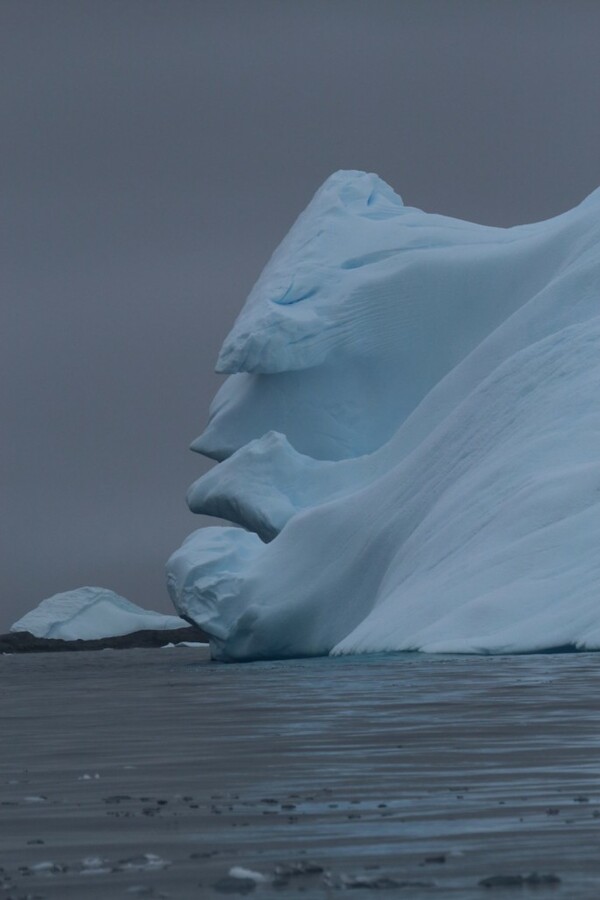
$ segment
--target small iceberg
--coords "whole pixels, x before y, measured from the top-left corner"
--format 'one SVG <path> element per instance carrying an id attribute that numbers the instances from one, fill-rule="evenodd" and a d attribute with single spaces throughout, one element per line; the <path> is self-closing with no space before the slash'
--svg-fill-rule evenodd
<path id="1" fill-rule="evenodd" d="M 97 587 L 81 587 L 74 590 L 56 594 L 44 600 L 34 609 L 14 623 L 10 629 L 11 633 L 26 632 L 37 638 L 69 641 L 80 640 L 94 640 L 125 635 L 140 631 L 157 631 L 188 628 L 189 624 L 180 618 L 144 609 L 109 589 Z"/>

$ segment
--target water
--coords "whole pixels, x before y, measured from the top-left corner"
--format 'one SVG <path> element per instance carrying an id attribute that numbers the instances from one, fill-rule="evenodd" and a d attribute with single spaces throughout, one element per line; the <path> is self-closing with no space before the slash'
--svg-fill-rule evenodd
<path id="1" fill-rule="evenodd" d="M 193 649 L 1 656 L 0 821 L 0 896 L 77 900 L 139 896 L 177 898 L 218 897 L 237 888 L 265 900 L 278 896 L 330 898 L 353 886 L 352 897 L 509 897 L 526 895 L 587 900 L 600 895 L 600 656 L 589 654 L 489 657 L 382 656 L 289 661 L 226 666 L 196 661 Z M 491 876 L 523 876 L 533 871 L 561 879 L 553 885 L 485 888 L 479 881 Z M 266 883 L 227 878 L 232 865 L 264 874 Z"/>

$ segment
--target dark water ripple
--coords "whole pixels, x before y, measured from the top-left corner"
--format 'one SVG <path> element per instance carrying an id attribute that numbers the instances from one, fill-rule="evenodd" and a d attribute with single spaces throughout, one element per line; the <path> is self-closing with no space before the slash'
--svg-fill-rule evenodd
<path id="1" fill-rule="evenodd" d="M 351 889 L 351 897 L 547 897 L 591 900 L 600 896 L 600 654 L 485 657 L 375 656 L 222 666 L 196 661 L 194 649 L 0 656 L 0 897 L 75 900 L 144 896 L 173 898 L 216 897 L 245 890 L 254 897 L 336 897 Z M 265 883 L 229 876 L 234 865 L 264 874 Z M 526 880 L 531 872 L 556 876 L 555 881 Z"/>

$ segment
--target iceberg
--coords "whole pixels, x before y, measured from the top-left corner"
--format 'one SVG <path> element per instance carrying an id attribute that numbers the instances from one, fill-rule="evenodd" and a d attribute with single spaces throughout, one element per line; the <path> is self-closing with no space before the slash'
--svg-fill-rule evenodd
<path id="1" fill-rule="evenodd" d="M 225 661 L 395 651 L 451 653 L 518 653 L 560 648 L 600 650 L 600 286 L 600 189 L 572 210 L 547 221 L 509 228 L 483 226 L 407 207 L 399 196 L 375 174 L 344 170 L 327 179 L 266 265 L 221 350 L 216 369 L 229 375 L 212 404 L 207 427 L 191 448 L 219 462 L 188 490 L 191 511 L 230 520 L 231 526 L 202 528 L 192 533 L 167 563 L 167 586 L 178 613 L 210 634 L 212 656 Z"/>
<path id="2" fill-rule="evenodd" d="M 68 641 L 83 640 L 96 640 L 130 634 L 139 631 L 185 629 L 189 624 L 178 617 L 165 615 L 144 609 L 108 589 L 97 587 L 81 587 L 77 589 L 57 594 L 44 600 L 36 607 L 12 625 L 10 633 L 27 632 L 37 638 Z"/>

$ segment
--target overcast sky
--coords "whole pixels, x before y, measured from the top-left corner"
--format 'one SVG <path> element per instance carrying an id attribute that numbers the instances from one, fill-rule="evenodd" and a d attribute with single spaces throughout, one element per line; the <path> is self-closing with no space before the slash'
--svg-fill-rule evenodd
<path id="1" fill-rule="evenodd" d="M 210 401 L 221 380 L 212 372 L 219 346 L 265 261 L 319 184 L 336 168 L 374 170 L 396 188 L 410 205 L 490 224 L 508 225 L 550 217 L 574 205 L 600 184 L 600 4 L 595 0 L 267 0 L 39 0 L 0 0 L 1 343 L 2 509 L 0 632 L 47 595 L 85 584 L 105 585 L 146 606 L 169 611 L 163 572 L 165 559 L 202 520 L 188 512 L 184 498 L 187 485 L 209 465 L 186 448 L 203 426 Z"/>

